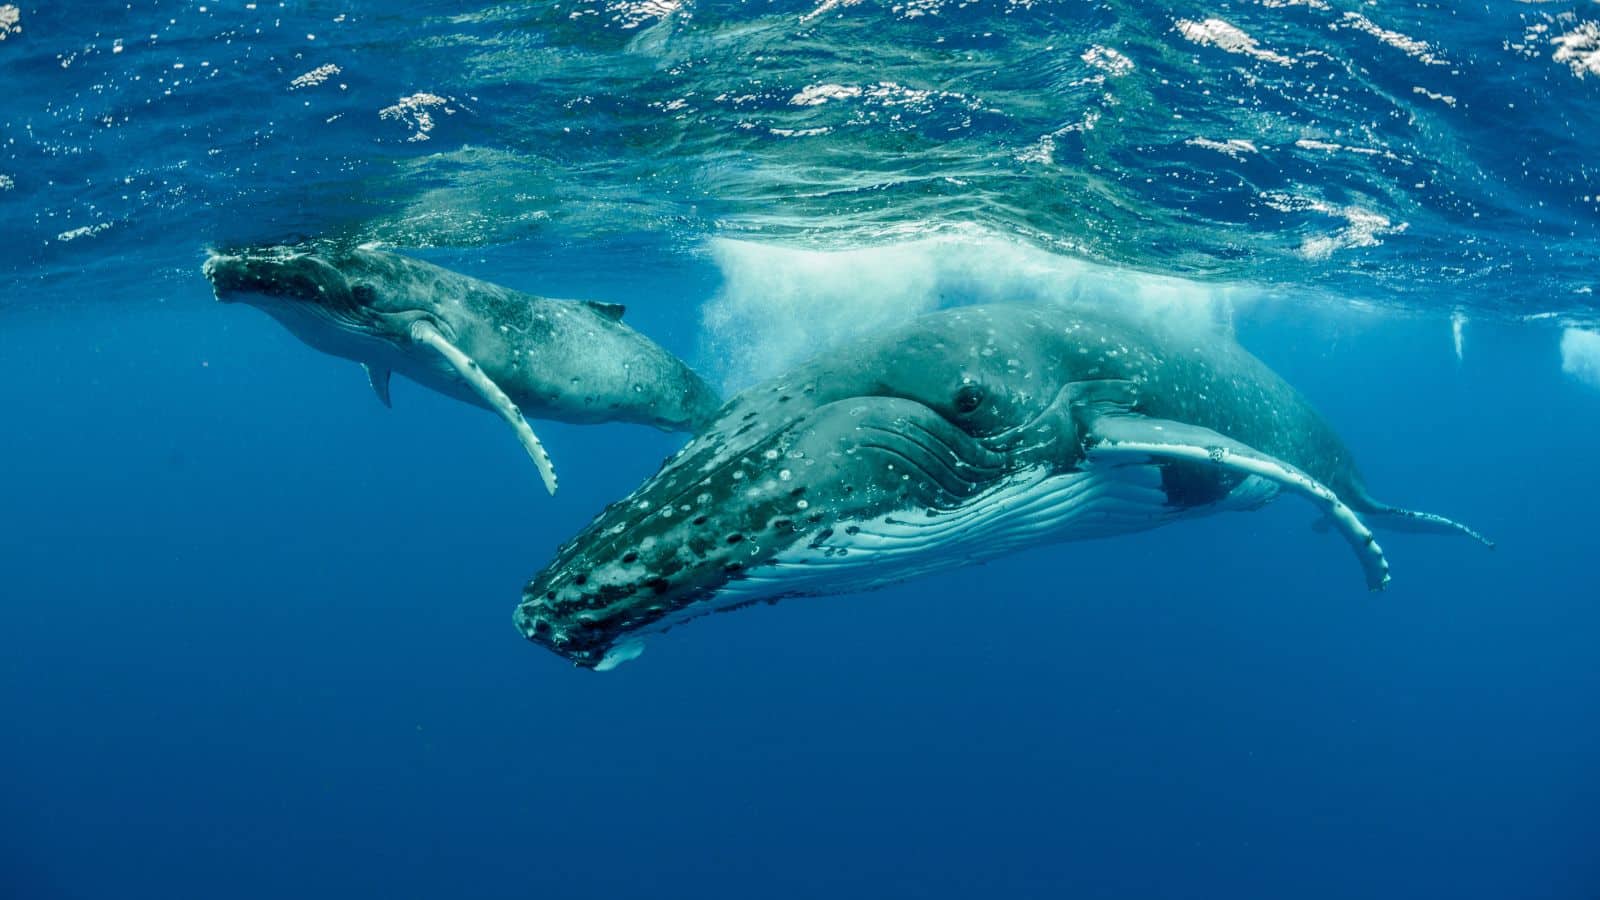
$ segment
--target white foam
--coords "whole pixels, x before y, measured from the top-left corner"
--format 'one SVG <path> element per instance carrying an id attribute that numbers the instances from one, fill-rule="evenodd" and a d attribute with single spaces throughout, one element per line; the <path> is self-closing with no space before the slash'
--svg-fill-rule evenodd
<path id="1" fill-rule="evenodd" d="M 823 104 L 831 100 L 841 100 L 859 97 L 863 90 L 858 86 L 823 83 L 807 86 L 792 96 L 789 102 L 797 106 L 814 106 Z"/>
<path id="2" fill-rule="evenodd" d="M 332 77 L 343 72 L 337 64 L 328 63 L 319 66 L 300 75 L 291 80 L 289 90 L 298 90 L 323 84 Z"/>
<path id="3" fill-rule="evenodd" d="M 1243 159 L 1246 154 L 1259 154 L 1259 150 L 1252 141 L 1241 139 L 1228 139 L 1220 141 L 1200 136 L 1190 138 L 1185 141 L 1186 145 L 1215 151 L 1236 159 Z"/>
<path id="4" fill-rule="evenodd" d="M 1291 59 L 1281 54 L 1260 48 L 1256 39 L 1236 26 L 1220 18 L 1209 18 L 1202 21 L 1179 19 L 1174 22 L 1175 26 L 1186 39 L 1203 46 L 1214 46 L 1226 52 L 1246 56 L 1287 67 L 1294 64 Z"/>
<path id="5" fill-rule="evenodd" d="M 1444 104 L 1450 107 L 1455 107 L 1457 104 L 1457 98 L 1453 96 L 1432 91 L 1420 86 L 1413 86 L 1413 94 L 1421 95 L 1427 98 Z"/>
<path id="6" fill-rule="evenodd" d="M 820 106 L 831 99 L 843 99 L 858 98 L 861 94 L 861 88 L 855 85 L 807 85 L 800 88 L 800 92 L 789 98 L 789 102 L 795 106 Z"/>
<path id="7" fill-rule="evenodd" d="M 92 225 L 78 227 L 61 232 L 56 236 L 56 240 L 63 243 L 95 235 L 111 227 L 113 223 L 107 222 L 100 222 Z"/>
<path id="8" fill-rule="evenodd" d="M 971 229 L 872 247 L 842 250 L 817 250 L 720 238 L 711 241 L 710 252 L 723 277 L 722 289 L 704 306 L 705 358 L 712 360 L 729 391 L 782 371 L 840 341 L 890 328 L 935 309 L 978 303 L 1015 302 L 1057 302 L 1111 310 L 1126 316 L 1155 318 L 1167 326 L 1228 330 L 1234 308 L 1260 297 L 1260 290 L 1236 284 L 1210 284 L 1110 267 L 1056 254 L 1022 242 Z"/>
<path id="9" fill-rule="evenodd" d="M 1135 66 L 1131 59 L 1113 48 L 1096 45 L 1092 46 L 1079 57 L 1087 64 L 1104 72 L 1114 78 L 1122 77 L 1132 72 Z"/>
<path id="10" fill-rule="evenodd" d="M 415 131 L 406 141 L 417 142 L 430 140 L 432 131 L 436 124 L 432 110 L 437 108 L 447 115 L 454 115 L 456 110 L 449 105 L 451 101 L 443 97 L 427 92 L 418 92 L 400 99 L 395 104 L 379 110 L 379 119 L 399 121 Z"/>
<path id="11" fill-rule="evenodd" d="M 680 9 L 683 0 L 620 0 L 608 4 L 608 11 L 612 13 L 612 19 L 619 24 L 622 29 L 629 30 L 656 23 L 667 18 Z M 571 13 L 568 17 L 576 17 L 578 13 Z"/>
<path id="12" fill-rule="evenodd" d="M 1427 65 L 1448 65 L 1448 61 L 1441 57 L 1430 44 L 1399 32 L 1383 28 L 1360 13 L 1346 12 L 1343 17 L 1346 26 L 1351 27 L 1377 38 L 1381 42 Z"/>
<path id="13" fill-rule="evenodd" d="M 1563 371 L 1589 386 L 1600 389 L 1600 331 L 1571 327 L 1564 329 L 1560 345 Z"/>
<path id="14" fill-rule="evenodd" d="M 1343 219 L 1346 225 L 1331 234 L 1305 236 L 1297 252 L 1301 257 L 1310 260 L 1325 260 L 1338 250 L 1375 247 L 1382 243 L 1380 237 L 1403 232 L 1409 227 L 1407 222 L 1395 223 L 1381 214 L 1355 206 L 1338 206 L 1321 200 L 1270 190 L 1259 195 L 1266 205 L 1281 212 L 1315 212 L 1325 216 Z M 1318 149 L 1338 145 L 1317 145 Z"/>
<path id="15" fill-rule="evenodd" d="M 1551 43 L 1557 48 L 1551 57 L 1554 61 L 1567 63 L 1573 74 L 1581 79 L 1587 74 L 1600 75 L 1600 24 L 1590 21 L 1581 23 L 1571 31 L 1552 38 Z"/>
<path id="16" fill-rule="evenodd" d="M 862 0 L 822 0 L 822 2 L 810 12 L 800 17 L 800 22 L 807 22 L 837 8 L 857 5 Z"/>

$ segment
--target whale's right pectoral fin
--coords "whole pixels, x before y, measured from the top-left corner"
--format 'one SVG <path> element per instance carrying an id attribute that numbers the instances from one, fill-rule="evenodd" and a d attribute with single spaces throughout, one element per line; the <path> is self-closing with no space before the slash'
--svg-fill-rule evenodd
<path id="1" fill-rule="evenodd" d="M 410 327 L 412 339 L 437 351 L 480 396 L 490 408 L 497 412 L 512 428 L 524 448 L 534 463 L 549 493 L 554 494 L 557 488 L 557 478 L 549 456 L 514 402 L 482 370 L 476 362 L 449 341 L 430 323 L 419 320 Z"/>
<path id="2" fill-rule="evenodd" d="M 1294 466 L 1207 428 L 1174 421 L 1149 418 L 1111 404 L 1089 402 L 1080 414 L 1084 429 L 1085 450 L 1090 459 L 1153 459 L 1221 467 L 1242 477 L 1254 475 L 1276 483 L 1282 489 L 1297 493 L 1318 506 L 1328 521 L 1340 532 L 1358 555 L 1370 590 L 1381 590 L 1389 581 L 1389 566 L 1370 528 L 1329 488 Z"/>

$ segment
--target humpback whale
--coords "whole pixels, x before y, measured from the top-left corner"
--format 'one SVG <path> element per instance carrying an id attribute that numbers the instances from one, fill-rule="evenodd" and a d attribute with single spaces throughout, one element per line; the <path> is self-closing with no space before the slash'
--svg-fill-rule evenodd
<path id="1" fill-rule="evenodd" d="M 380 402 L 390 405 L 390 374 L 397 372 L 440 393 L 495 411 L 507 422 L 535 464 L 548 491 L 554 493 L 558 482 L 550 458 L 527 422 L 527 417 L 578 423 L 620 421 L 647 424 L 667 430 L 690 430 L 707 419 L 720 403 L 719 394 L 677 358 L 621 321 L 624 309 L 617 304 L 556 300 L 525 294 L 402 256 L 372 249 L 315 245 L 273 246 L 210 255 L 202 267 L 220 301 L 240 301 L 264 310 L 313 348 L 363 364 Z"/>
<path id="2" fill-rule="evenodd" d="M 526 587 L 514 619 L 523 635 L 583 667 L 606 669 L 639 653 L 641 637 L 707 613 L 785 597 L 860 591 L 992 558 L 1035 544 L 1126 534 L 1205 513 L 1256 509 L 1280 493 L 1300 496 L 1348 543 L 1373 591 L 1389 582 L 1389 565 L 1367 522 L 1466 535 L 1487 543 L 1477 532 L 1441 516 L 1392 507 L 1371 497 L 1344 444 L 1319 414 L 1284 380 L 1231 340 L 1163 331 L 1062 308 L 996 305 L 947 310 L 839 348 L 733 398 L 704 430 L 632 494 L 601 512 Z"/>

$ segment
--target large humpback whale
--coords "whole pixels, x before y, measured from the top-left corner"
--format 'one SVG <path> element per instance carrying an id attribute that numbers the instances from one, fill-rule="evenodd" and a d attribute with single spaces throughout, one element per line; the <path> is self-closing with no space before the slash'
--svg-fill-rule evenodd
<path id="1" fill-rule="evenodd" d="M 390 374 L 394 371 L 446 395 L 498 412 L 514 430 L 552 494 L 557 482 L 550 459 L 524 417 L 580 423 L 619 421 L 649 424 L 668 430 L 688 430 L 705 421 L 721 402 L 716 392 L 680 360 L 621 321 L 621 305 L 557 300 L 524 294 L 407 257 L 366 248 L 306 245 L 265 247 L 210 255 L 202 267 L 221 301 L 242 301 L 266 311 L 313 348 L 362 363 L 380 400 L 388 406 Z"/>
<path id="2" fill-rule="evenodd" d="M 1371 590 L 1388 583 L 1388 563 L 1364 519 L 1483 538 L 1444 517 L 1390 507 L 1371 498 L 1339 437 L 1293 388 L 1247 352 L 1226 340 L 1162 332 L 1055 307 L 990 306 L 943 311 L 833 351 L 732 399 L 706 429 L 631 495 L 600 513 L 526 588 L 514 620 L 524 635 L 582 666 L 605 669 L 638 653 L 640 637 L 702 614 L 788 596 L 863 590 L 1001 555 L 1033 544 L 1116 535 L 1215 511 L 1255 509 L 1282 492 L 1305 497 L 1353 549 Z"/>

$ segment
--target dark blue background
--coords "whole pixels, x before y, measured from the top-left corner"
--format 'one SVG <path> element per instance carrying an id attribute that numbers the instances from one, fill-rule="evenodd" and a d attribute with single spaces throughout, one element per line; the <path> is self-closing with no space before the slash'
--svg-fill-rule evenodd
<path id="1" fill-rule="evenodd" d="M 1396 578 L 1387 594 L 1367 595 L 1348 550 L 1295 501 L 1112 541 L 1055 546 L 872 595 L 800 600 L 704 620 L 652 642 L 644 658 L 604 676 L 578 670 L 518 638 L 509 620 L 521 586 L 592 513 L 652 471 L 678 438 L 636 428 L 539 425 L 564 477 L 552 500 L 495 417 L 397 382 L 393 412 L 373 400 L 358 368 L 308 350 L 256 311 L 211 305 L 200 278 L 121 309 L 10 317 L 0 328 L 0 586 L 0 894 L 29 898 L 324 897 L 1378 897 L 1585 898 L 1600 892 L 1600 700 L 1592 511 L 1600 506 L 1598 396 L 1561 375 L 1554 328 L 1473 323 L 1458 365 L 1444 320 L 1264 307 L 1242 325 L 1241 338 L 1322 406 L 1356 450 L 1379 497 L 1464 518 L 1501 541 L 1493 554 L 1461 540 L 1385 535 Z M 630 319 L 682 352 L 694 347 L 685 305 L 712 287 L 698 275 L 613 267 L 587 290 L 464 258 L 461 267 L 531 289 L 629 301 Z"/>

